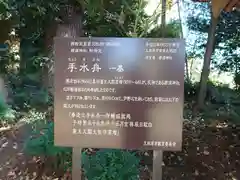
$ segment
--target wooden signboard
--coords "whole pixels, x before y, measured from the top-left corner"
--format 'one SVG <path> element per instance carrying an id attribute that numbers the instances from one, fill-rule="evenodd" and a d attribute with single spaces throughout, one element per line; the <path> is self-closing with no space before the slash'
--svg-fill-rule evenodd
<path id="1" fill-rule="evenodd" d="M 182 39 L 133 38 L 55 38 L 55 110 L 54 114 L 55 126 L 54 132 L 55 140 L 55 145 L 60 146 L 87 148 L 105 148 L 138 149 L 155 150 L 156 159 L 161 159 L 162 151 L 179 151 L 182 147 L 182 127 L 183 111 L 185 43 Z M 159 164 L 159 160 L 154 162 L 155 164 Z"/>

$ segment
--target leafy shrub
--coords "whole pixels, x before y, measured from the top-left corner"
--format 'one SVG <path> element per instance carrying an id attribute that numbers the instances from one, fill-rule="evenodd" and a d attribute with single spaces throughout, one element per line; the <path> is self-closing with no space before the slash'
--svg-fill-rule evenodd
<path id="1" fill-rule="evenodd" d="M 240 84 L 240 74 L 235 74 L 234 81 L 237 89 L 239 90 Z"/>
<path id="2" fill-rule="evenodd" d="M 119 150 L 114 150 L 108 149 L 106 150 L 99 150 L 96 154 L 91 155 L 87 155 L 84 151 L 82 154 L 82 160 L 84 172 L 86 177 L 90 180 L 137 180 L 139 173 L 139 167 L 140 159 L 133 153 L 127 151 Z M 65 171 L 71 169 L 72 163 L 71 164 L 72 152 L 71 148 L 60 147 L 54 146 L 54 122 L 47 122 L 43 116 L 36 120 L 33 126 L 31 135 L 25 143 L 24 151 L 28 154 L 34 156 L 43 156 L 47 159 L 48 158 L 54 157 L 54 161 L 52 165 L 56 168 L 63 168 Z"/>
<path id="3" fill-rule="evenodd" d="M 28 105 L 28 107 L 42 107 L 46 106 L 48 103 L 49 99 L 47 91 L 43 90 L 44 89 L 30 88 L 24 88 L 20 89 L 21 88 L 17 89 L 14 97 L 15 103 L 20 107 L 27 107 L 26 105 Z"/>
<path id="4" fill-rule="evenodd" d="M 206 101 L 210 101 L 210 102 L 215 104 L 217 103 L 221 104 L 228 103 L 229 99 L 233 99 L 238 97 L 236 93 L 232 90 L 230 88 L 226 87 L 223 84 L 222 86 L 218 85 L 218 86 L 213 83 L 214 82 L 208 81 L 207 88 L 206 97 Z M 185 100 L 189 101 L 192 100 L 196 100 L 199 89 L 199 83 L 194 83 L 185 81 L 184 86 L 184 92 Z"/>
<path id="5" fill-rule="evenodd" d="M 199 84 L 186 81 L 184 83 L 184 92 L 185 100 L 195 100 L 195 99 L 197 95 L 197 91 L 199 87 Z"/>
<path id="6" fill-rule="evenodd" d="M 1 124 L 7 123 L 11 123 L 15 118 L 15 111 L 11 109 L 8 105 L 8 104 L 5 103 L 3 95 L 0 92 L 0 120 Z"/>
<path id="7" fill-rule="evenodd" d="M 64 168 L 66 171 L 70 166 L 71 168 L 70 160 L 71 162 L 71 148 L 62 147 L 58 147 L 54 145 L 54 123 L 52 122 L 48 122 L 44 119 L 40 119 L 35 122 L 35 123 L 32 129 L 32 131 L 31 136 L 27 139 L 25 143 L 24 150 L 27 154 L 34 156 L 43 156 L 46 158 L 56 157 L 54 162 L 52 162 L 54 167 L 57 168 Z"/>
<path id="8" fill-rule="evenodd" d="M 104 149 L 105 150 L 100 150 L 94 155 L 89 155 L 83 154 L 83 170 L 84 168 L 86 178 L 90 180 L 135 180 L 139 179 L 139 167 L 140 159 L 133 153 L 126 151 L 122 150 Z"/>
<path id="9" fill-rule="evenodd" d="M 3 95 L 0 93 L 0 117 L 2 117 L 6 112 L 8 108 L 7 104 L 5 103 Z"/>
<path id="10" fill-rule="evenodd" d="M 9 75 L 8 80 L 9 78 L 9 87 L 11 88 L 12 92 L 12 96 L 14 107 L 23 110 L 28 110 L 32 108 L 38 108 L 42 109 L 47 107 L 48 105 L 52 103 L 52 100 L 47 90 L 43 88 L 40 81 L 40 77 L 39 73 L 33 73 L 31 74 L 23 75 L 15 74 Z"/>

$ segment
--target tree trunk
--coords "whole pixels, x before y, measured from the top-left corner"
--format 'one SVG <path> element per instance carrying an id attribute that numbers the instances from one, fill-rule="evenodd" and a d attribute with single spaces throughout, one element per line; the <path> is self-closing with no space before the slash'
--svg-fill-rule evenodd
<path id="1" fill-rule="evenodd" d="M 67 12 L 62 12 L 66 15 L 64 21 L 66 23 L 59 25 L 58 25 L 56 33 L 57 38 L 58 37 L 79 37 L 83 35 L 82 26 L 82 19 L 83 13 L 82 8 L 79 13 L 75 8 L 75 6 L 71 6 L 66 8 Z M 77 179 L 82 179 L 81 166 L 79 167 L 80 162 L 81 164 L 81 148 L 73 147 L 72 162 L 72 178 L 70 178 L 74 180 Z M 52 70 L 50 74 L 48 73 L 49 84 L 52 91 L 50 91 L 53 95 L 54 87 L 54 76 L 53 78 L 54 70 L 52 73 Z"/>
<path id="2" fill-rule="evenodd" d="M 20 58 L 21 56 L 19 67 L 19 71 L 21 75 L 22 73 L 22 75 L 26 72 L 27 62 L 28 56 L 29 58 L 28 52 L 25 51 L 27 45 L 28 47 L 31 42 L 32 41 L 28 40 L 27 39 L 22 37 L 24 35 L 20 34 L 21 39 L 20 42 Z"/>
<path id="3" fill-rule="evenodd" d="M 213 15 L 212 14 L 211 19 L 210 26 L 208 34 L 208 38 L 205 52 L 204 57 L 204 62 L 202 70 L 200 84 L 200 88 L 198 96 L 198 106 L 199 108 L 203 108 L 205 99 L 206 98 L 207 84 L 210 71 L 211 57 L 214 50 L 215 35 L 217 23 L 218 23 L 218 18 L 213 17 Z"/>
<path id="4" fill-rule="evenodd" d="M 1 26 L 0 31 L 0 44 L 5 43 L 5 41 L 9 40 L 9 34 L 11 30 L 11 21 L 9 20 L 1 20 L 0 18 L 0 28 Z"/>
<path id="5" fill-rule="evenodd" d="M 48 66 L 43 69 L 43 82 L 44 86 L 48 89 L 51 94 L 53 94 L 54 90 L 54 77 L 53 79 L 54 73 L 54 68 L 50 67 L 51 66 L 53 66 L 53 40 L 54 36 L 59 37 L 78 37 L 82 35 L 82 12 L 81 10 L 77 10 L 74 6 L 66 6 L 68 7 L 64 7 L 61 13 L 63 16 L 63 23 L 58 25 L 54 24 L 53 25 L 51 29 L 50 27 L 47 35 L 46 33 L 46 47 L 48 48 L 49 56 L 52 61 L 49 66 Z"/>
<path id="6" fill-rule="evenodd" d="M 165 36 L 165 32 L 166 20 L 166 1 L 168 0 L 162 0 L 162 6 L 161 10 L 162 10 L 161 18 L 162 36 L 163 38 Z"/>
<path id="7" fill-rule="evenodd" d="M 183 35 L 183 31 L 182 22 L 180 10 L 180 4 L 179 0 L 177 0 L 178 15 L 179 16 L 180 26 L 181 27 L 180 30 L 181 28 L 180 34 L 180 38 L 184 38 Z M 186 79 L 189 83 L 190 79 L 189 72 L 189 68 L 187 54 L 185 51 L 185 61 L 186 75 Z"/>

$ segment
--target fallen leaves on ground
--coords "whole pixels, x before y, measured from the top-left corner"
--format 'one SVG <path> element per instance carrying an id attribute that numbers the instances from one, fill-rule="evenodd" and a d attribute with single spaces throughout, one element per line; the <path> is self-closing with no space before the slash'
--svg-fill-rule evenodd
<path id="1" fill-rule="evenodd" d="M 211 180 L 236 180 L 240 179 L 240 126 L 229 124 L 226 127 L 226 123 L 222 125 L 218 123 L 213 124 L 213 123 L 207 125 L 200 121 L 185 121 L 183 131 L 183 148 L 181 152 L 164 152 L 163 173 L 163 179 L 166 180 Z M 16 159 L 15 157 L 11 160 L 6 162 L 5 166 L 0 167 L 0 180 L 12 179 L 21 180 L 30 180 L 39 178 L 42 180 L 52 180 L 69 179 L 70 173 L 65 174 L 61 171 L 56 171 L 46 164 L 49 162 L 43 162 L 43 158 L 28 157 L 20 152 L 16 152 Z M 138 151 L 142 158 L 141 165 L 141 172 L 140 176 L 142 180 L 149 180 L 151 176 L 152 162 L 152 151 Z M 2 136 L 0 142 L 1 156 L 6 156 L 8 152 L 4 151 L 4 149 L 11 145 L 8 143 L 11 142 L 12 149 L 18 149 L 19 144 L 14 142 L 8 138 Z M 88 152 L 94 152 L 94 149 L 89 149 Z M 49 168 L 42 168 L 43 164 Z"/>

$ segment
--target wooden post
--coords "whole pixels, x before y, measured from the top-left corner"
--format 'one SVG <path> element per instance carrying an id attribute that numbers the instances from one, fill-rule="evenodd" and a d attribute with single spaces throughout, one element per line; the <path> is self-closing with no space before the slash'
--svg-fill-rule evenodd
<path id="1" fill-rule="evenodd" d="M 151 179 L 156 180 L 162 180 L 162 171 L 163 155 L 163 151 L 159 150 L 157 151 L 153 151 L 153 178 Z"/>
<path id="2" fill-rule="evenodd" d="M 77 147 L 73 147 L 72 154 L 72 180 L 81 180 L 82 175 L 81 160 L 82 152 L 81 154 L 82 149 Z"/>

